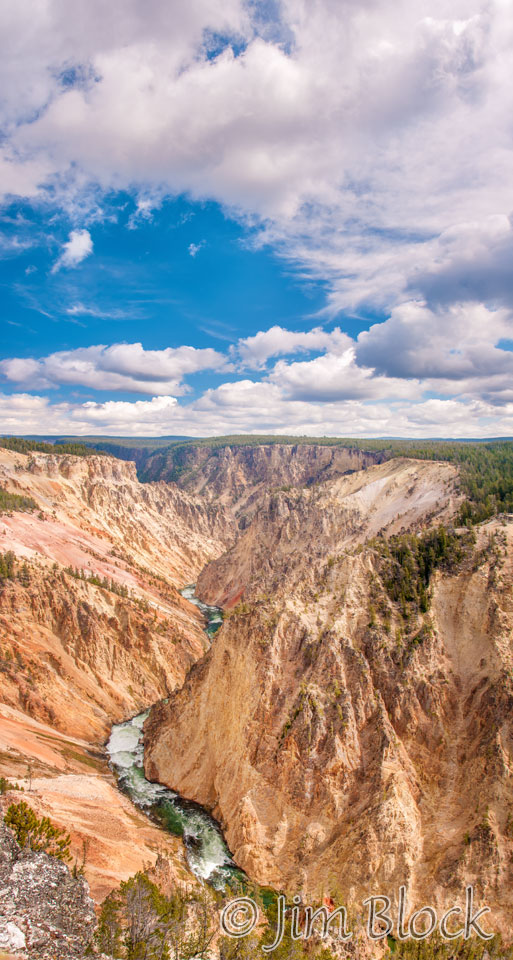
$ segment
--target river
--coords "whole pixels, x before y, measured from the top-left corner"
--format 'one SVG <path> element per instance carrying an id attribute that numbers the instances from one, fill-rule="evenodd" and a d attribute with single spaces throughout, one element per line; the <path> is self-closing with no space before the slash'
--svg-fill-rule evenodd
<path id="1" fill-rule="evenodd" d="M 235 880 L 242 877 L 242 873 L 235 865 L 217 822 L 199 805 L 184 799 L 167 787 L 147 780 L 144 774 L 144 743 L 143 726 L 150 708 L 129 720 L 113 726 L 107 748 L 110 764 L 117 777 L 119 787 L 153 820 L 158 822 L 164 830 L 182 838 L 184 843 L 189 867 L 196 877 L 219 889 L 223 889 Z M 195 584 L 186 587 L 181 591 L 182 596 L 198 607 L 205 616 L 207 636 L 212 639 L 222 623 L 222 613 L 219 608 L 205 604 L 194 596 Z"/>

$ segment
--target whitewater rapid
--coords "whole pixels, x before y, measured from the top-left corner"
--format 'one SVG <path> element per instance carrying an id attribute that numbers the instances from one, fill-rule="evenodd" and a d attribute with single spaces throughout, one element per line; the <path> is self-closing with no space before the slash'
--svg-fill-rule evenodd
<path id="1" fill-rule="evenodd" d="M 220 890 L 242 875 L 233 861 L 218 824 L 202 807 L 184 799 L 167 787 L 147 780 L 144 773 L 144 740 L 143 727 L 151 707 L 129 720 L 113 726 L 107 748 L 110 764 L 116 774 L 120 788 L 129 795 L 133 802 L 167 831 L 183 838 L 190 870 L 199 878 Z M 222 613 L 219 608 L 205 604 L 194 596 L 195 584 L 182 589 L 181 594 L 200 609 L 206 620 L 206 633 L 211 641 L 222 622 Z"/>

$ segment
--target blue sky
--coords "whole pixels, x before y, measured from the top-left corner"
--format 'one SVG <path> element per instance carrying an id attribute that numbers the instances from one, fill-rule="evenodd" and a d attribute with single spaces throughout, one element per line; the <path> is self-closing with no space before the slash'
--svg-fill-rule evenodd
<path id="1" fill-rule="evenodd" d="M 467 2 L 370 0 L 363 8 L 348 1 L 322 0 L 308 6 L 299 0 L 168 3 L 112 0 L 107 19 L 98 0 L 78 0 L 73 11 L 53 0 L 43 8 L 21 0 L 14 11 L 1 13 L 0 118 L 0 275 L 2 338 L 0 356 L 0 430 L 7 433 L 152 435 L 257 432 L 351 435 L 462 436 L 513 435 L 512 134 L 503 117 L 510 115 L 513 20 L 508 4 L 476 0 L 470 11 Z"/>
<path id="2" fill-rule="evenodd" d="M 3 314 L 2 357 L 31 357 L 103 343 L 143 341 L 146 350 L 187 345 L 224 351 L 239 340 L 275 324 L 302 330 L 310 330 L 315 314 L 326 304 L 323 281 L 300 281 L 294 268 L 280 261 L 271 248 L 252 249 L 252 231 L 226 216 L 219 204 L 212 202 L 193 203 L 183 197 L 167 200 L 147 217 L 136 217 L 136 200 L 125 192 L 107 198 L 100 221 L 88 228 L 94 250 L 78 264 L 52 272 L 74 224 L 57 212 L 51 218 L 51 231 L 47 225 L 48 212 L 16 202 L 4 208 L 4 235 L 27 245 L 22 252 L 15 250 L 0 262 Z M 191 398 L 207 388 L 237 375 L 200 371 L 190 379 Z M 72 387 L 57 384 L 51 397 L 92 399 L 94 393 L 78 384 Z M 129 391 L 116 391 L 124 401 L 137 396 Z M 93 399 L 108 399 L 109 393 L 95 390 Z M 360 330 L 362 322 L 348 319 L 348 325 Z"/>

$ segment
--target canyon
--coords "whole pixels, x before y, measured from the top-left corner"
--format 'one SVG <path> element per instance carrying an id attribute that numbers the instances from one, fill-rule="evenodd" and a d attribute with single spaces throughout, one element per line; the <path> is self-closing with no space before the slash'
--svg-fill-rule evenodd
<path id="1" fill-rule="evenodd" d="M 458 471 L 452 463 L 396 457 L 350 445 L 294 444 L 212 445 L 202 442 L 151 453 L 136 464 L 104 455 L 23 454 L 0 448 L 0 487 L 34 499 L 37 509 L 0 514 L 0 552 L 14 551 L 15 575 L 0 582 L 0 774 L 23 785 L 34 809 L 70 831 L 74 858 L 85 856 L 85 876 L 97 904 L 121 880 L 164 856 L 174 882 L 193 883 L 181 842 L 153 825 L 117 788 L 103 749 L 112 726 L 154 705 L 144 727 L 146 775 L 205 807 L 219 820 L 234 859 L 253 881 L 317 902 L 328 895 L 352 908 L 374 893 L 395 894 L 404 882 L 411 904 L 451 905 L 472 882 L 478 899 L 491 907 L 488 925 L 511 939 L 510 890 L 513 879 L 513 574 L 512 555 L 513 517 L 492 518 L 476 527 L 476 540 L 452 569 L 441 567 L 431 575 L 428 609 L 402 610 L 387 586 L 386 542 L 445 525 L 451 529 L 463 499 Z M 196 596 L 225 610 L 225 620 L 211 647 L 206 640 L 202 616 L 178 591 L 196 581 Z"/>
<path id="2" fill-rule="evenodd" d="M 472 554 L 455 572 L 437 571 L 433 577 L 430 610 L 404 619 L 386 592 L 376 538 L 420 531 L 453 518 L 461 501 L 456 468 L 448 464 L 397 458 L 310 486 L 266 491 L 252 521 L 227 552 L 207 565 L 198 579 L 197 595 L 228 610 L 225 624 L 210 652 L 191 669 L 183 687 L 152 710 L 146 729 L 146 773 L 205 805 L 220 821 L 236 861 L 258 882 L 313 900 L 325 894 L 351 906 L 384 891 L 394 897 L 405 882 L 411 902 L 449 906 L 468 883 L 475 883 L 476 895 L 490 907 L 492 928 L 511 936 L 510 896 L 513 852 L 513 775 L 512 517 L 481 525 Z"/>
<path id="3" fill-rule="evenodd" d="M 98 902 L 118 883 L 154 861 L 159 851 L 169 859 L 175 876 L 193 883 L 180 841 L 156 828 L 118 789 L 103 748 L 113 724 L 135 715 L 182 683 L 191 664 L 202 656 L 208 646 L 200 613 L 180 595 L 179 588 L 195 579 L 206 560 L 220 554 L 232 535 L 228 516 L 217 505 L 197 504 L 186 494 L 165 484 L 140 484 L 133 465 L 106 456 L 76 457 L 35 453 L 27 455 L 0 448 L 0 486 L 6 491 L 31 497 L 38 507 L 31 512 L 9 511 L 0 515 L 0 554 L 11 551 L 16 555 L 16 575 L 0 582 L 0 774 L 24 787 L 37 814 L 49 816 L 72 834 L 72 854 L 79 863 L 86 854 L 85 875 Z"/>

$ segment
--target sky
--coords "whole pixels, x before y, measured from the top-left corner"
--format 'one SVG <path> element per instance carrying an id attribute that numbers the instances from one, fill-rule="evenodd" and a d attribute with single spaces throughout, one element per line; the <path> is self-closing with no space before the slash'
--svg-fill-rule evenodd
<path id="1" fill-rule="evenodd" d="M 346 436 L 480 437 L 513 435 L 513 0 L 167 0 L 21 0 L 0 6 L 0 432 L 9 434 L 154 436 L 247 433 Z"/>

